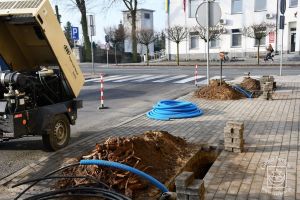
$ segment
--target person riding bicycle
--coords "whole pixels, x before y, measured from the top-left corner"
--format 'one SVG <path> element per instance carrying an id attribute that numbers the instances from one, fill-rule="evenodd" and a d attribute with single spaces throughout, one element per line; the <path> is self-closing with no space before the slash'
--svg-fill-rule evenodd
<path id="1" fill-rule="evenodd" d="M 273 61 L 273 57 L 272 54 L 274 51 L 274 50 L 271 44 L 270 43 L 267 49 L 267 54 L 264 60 L 267 61 L 270 59 Z"/>

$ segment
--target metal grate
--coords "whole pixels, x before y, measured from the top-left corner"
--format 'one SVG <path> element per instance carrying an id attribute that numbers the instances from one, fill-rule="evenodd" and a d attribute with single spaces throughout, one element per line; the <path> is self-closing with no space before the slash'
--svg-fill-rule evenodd
<path id="1" fill-rule="evenodd" d="M 10 1 L 5 0 L 7 1 L 0 0 L 0 10 L 7 9 L 21 9 L 32 8 L 36 8 L 40 5 L 43 0 L 26 0 Z"/>
<path id="2" fill-rule="evenodd" d="M 21 1 L 18 1 L 15 5 L 13 9 L 17 9 L 32 8 L 37 8 L 40 4 L 43 1 L 41 0 L 25 0 Z"/>
<path id="3" fill-rule="evenodd" d="M 15 1 L 0 1 L 0 10 L 7 9 L 12 9 L 13 7 L 17 2 Z"/>

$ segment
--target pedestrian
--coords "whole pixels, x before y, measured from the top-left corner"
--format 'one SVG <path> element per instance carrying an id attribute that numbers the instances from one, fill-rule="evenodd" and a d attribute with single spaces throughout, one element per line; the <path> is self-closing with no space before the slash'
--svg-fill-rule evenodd
<path id="1" fill-rule="evenodd" d="M 274 51 L 274 50 L 271 44 L 270 43 L 267 49 L 267 54 L 264 60 L 264 61 L 268 61 L 270 58 L 273 62 L 273 58 L 272 54 Z"/>

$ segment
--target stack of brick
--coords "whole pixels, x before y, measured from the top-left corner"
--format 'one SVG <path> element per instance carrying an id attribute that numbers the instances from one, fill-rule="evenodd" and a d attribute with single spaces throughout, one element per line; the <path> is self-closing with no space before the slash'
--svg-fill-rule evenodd
<path id="1" fill-rule="evenodd" d="M 230 121 L 226 123 L 226 127 L 224 129 L 224 149 L 227 151 L 239 153 L 243 152 L 244 148 L 244 141 L 243 137 L 244 129 L 244 124 L 241 122 L 236 122 Z"/>
<path id="2" fill-rule="evenodd" d="M 182 172 L 181 174 L 176 177 L 175 182 L 177 196 L 177 200 L 204 200 L 205 194 L 204 181 L 200 179 L 195 179 L 194 174 L 193 172 Z"/>
<path id="3" fill-rule="evenodd" d="M 263 91 L 262 97 L 267 100 L 272 99 L 273 85 L 273 83 L 271 82 L 265 82 L 265 83 L 262 87 L 262 93 Z"/>
<path id="4" fill-rule="evenodd" d="M 273 76 L 262 76 L 260 79 L 260 85 L 262 86 L 267 82 L 271 82 L 273 84 L 273 88 L 275 88 L 275 84 L 276 86 L 275 81 L 275 80 Z"/>

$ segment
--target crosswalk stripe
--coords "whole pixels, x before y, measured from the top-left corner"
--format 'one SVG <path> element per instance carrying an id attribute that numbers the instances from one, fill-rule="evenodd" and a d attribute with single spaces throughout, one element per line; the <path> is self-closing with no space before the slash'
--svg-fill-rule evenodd
<path id="1" fill-rule="evenodd" d="M 134 82 L 140 82 L 138 83 L 143 82 L 156 79 L 162 78 L 167 76 L 169 75 L 153 75 L 153 76 L 146 78 L 138 80 L 131 81 Z"/>
<path id="2" fill-rule="evenodd" d="M 116 82 L 116 83 L 128 81 L 139 79 L 144 78 L 150 77 L 152 75 L 143 75 L 139 76 L 128 78 L 117 80 L 112 82 Z"/>
<path id="3" fill-rule="evenodd" d="M 187 75 L 177 75 L 179 76 L 175 76 L 163 79 L 155 81 L 151 81 L 157 83 L 161 83 L 173 80 L 183 78 L 189 76 Z"/>
<path id="4" fill-rule="evenodd" d="M 180 80 L 181 81 L 172 82 L 175 83 L 180 83 L 178 84 L 183 83 L 187 83 L 195 80 L 195 79 L 194 75 L 193 77 L 188 78 Z M 197 80 L 200 79 L 204 78 L 206 76 L 199 76 L 198 75 Z"/>
<path id="5" fill-rule="evenodd" d="M 104 82 L 112 81 L 126 78 L 132 77 L 132 75 L 128 76 L 118 75 L 115 76 L 117 77 L 112 77 L 104 78 Z M 95 81 L 96 82 L 100 82 L 100 78 L 99 80 Z"/>

